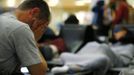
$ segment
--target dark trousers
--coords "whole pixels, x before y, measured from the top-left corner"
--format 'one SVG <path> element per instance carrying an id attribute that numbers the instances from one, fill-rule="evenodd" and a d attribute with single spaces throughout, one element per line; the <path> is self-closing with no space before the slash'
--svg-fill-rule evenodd
<path id="1" fill-rule="evenodd" d="M 11 75 L 25 75 L 22 73 L 14 73 Z"/>

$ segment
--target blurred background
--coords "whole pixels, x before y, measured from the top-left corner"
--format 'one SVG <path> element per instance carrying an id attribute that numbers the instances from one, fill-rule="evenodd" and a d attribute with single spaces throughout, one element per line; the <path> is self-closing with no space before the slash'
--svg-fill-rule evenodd
<path id="1" fill-rule="evenodd" d="M 52 19 L 50 24 L 49 27 L 52 28 L 52 31 L 53 29 L 56 34 L 58 34 L 59 23 L 60 24 L 68 17 L 70 13 L 73 14 L 75 14 L 78 19 L 79 19 L 80 23 L 80 24 L 85 25 L 90 25 L 92 21 L 93 13 L 92 14 L 91 10 L 94 6 L 96 4 L 97 0 L 46 0 L 49 5 L 51 9 L 52 15 Z M 2 13 L 6 11 L 9 11 L 14 9 L 23 1 L 25 0 L 0 0 L 0 13 Z M 127 0 L 128 4 L 131 5 L 129 14 L 130 17 L 128 18 L 130 18 L 129 21 L 130 24 L 134 24 L 134 0 Z M 109 2 L 109 0 L 105 0 L 105 4 L 108 4 Z"/>

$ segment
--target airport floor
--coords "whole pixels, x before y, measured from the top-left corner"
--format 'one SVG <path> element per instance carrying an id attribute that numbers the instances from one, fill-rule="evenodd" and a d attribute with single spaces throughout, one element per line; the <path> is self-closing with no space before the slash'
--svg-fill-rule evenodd
<path id="1" fill-rule="evenodd" d="M 54 74 L 49 72 L 45 75 L 54 75 Z"/>

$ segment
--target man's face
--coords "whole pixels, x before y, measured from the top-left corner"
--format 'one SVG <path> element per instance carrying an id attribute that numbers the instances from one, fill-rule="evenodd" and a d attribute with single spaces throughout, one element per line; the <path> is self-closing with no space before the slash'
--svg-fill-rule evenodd
<path id="1" fill-rule="evenodd" d="M 43 20 L 37 19 L 35 20 L 34 20 L 33 24 L 30 26 L 32 31 L 34 32 L 35 38 L 37 41 L 40 39 L 43 34 L 45 30 L 46 29 L 47 29 L 49 22 L 48 21 L 44 19 L 45 20 L 41 19 Z"/>
<path id="2" fill-rule="evenodd" d="M 23 11 L 18 11 L 19 15 L 18 19 L 23 22 L 28 24 L 33 32 L 34 32 L 35 38 L 38 42 L 39 39 L 42 35 L 47 27 L 49 23 L 50 22 L 46 19 L 40 19 L 38 18 L 40 13 L 40 9 L 38 8 L 34 8 L 29 10 Z"/>
<path id="3" fill-rule="evenodd" d="M 114 33 L 114 36 L 116 40 L 120 40 L 122 38 L 126 35 L 126 31 L 124 30 Z"/>

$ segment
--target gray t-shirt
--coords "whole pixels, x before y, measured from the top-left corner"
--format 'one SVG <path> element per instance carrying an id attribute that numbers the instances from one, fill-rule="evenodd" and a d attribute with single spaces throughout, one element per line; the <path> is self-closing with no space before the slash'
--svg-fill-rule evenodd
<path id="1" fill-rule="evenodd" d="M 41 58 L 40 58 L 38 49 L 36 45 L 35 39 L 33 33 L 27 24 L 26 24 L 22 22 L 18 21 L 14 15 L 10 13 L 8 13 L 0 15 L 0 74 L 3 73 L 3 75 L 10 75 L 16 67 L 17 65 L 28 66 L 35 64 L 37 64 L 41 62 Z"/>

